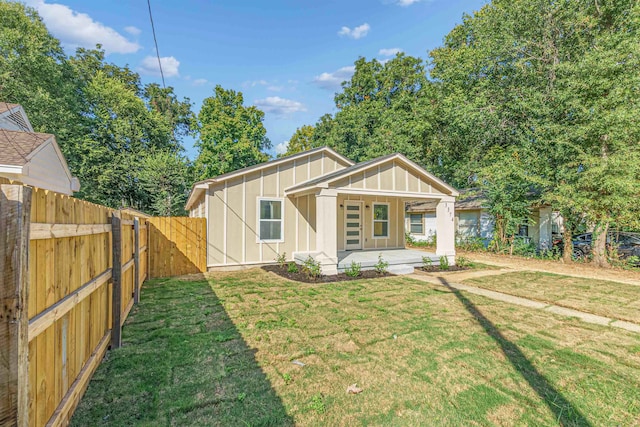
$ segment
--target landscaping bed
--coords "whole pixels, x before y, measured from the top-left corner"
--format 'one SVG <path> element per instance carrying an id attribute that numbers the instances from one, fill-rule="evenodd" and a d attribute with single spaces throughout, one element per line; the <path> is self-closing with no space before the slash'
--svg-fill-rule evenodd
<path id="1" fill-rule="evenodd" d="M 350 276 L 344 273 L 340 273 L 336 275 L 322 275 L 318 277 L 310 277 L 300 266 L 296 272 L 290 272 L 286 266 L 283 267 L 278 265 L 270 265 L 261 267 L 263 270 L 274 273 L 284 278 L 295 281 L 305 283 L 327 283 L 349 281 L 354 280 L 371 279 L 395 276 L 389 272 L 379 273 L 373 270 L 361 271 L 358 276 Z"/>

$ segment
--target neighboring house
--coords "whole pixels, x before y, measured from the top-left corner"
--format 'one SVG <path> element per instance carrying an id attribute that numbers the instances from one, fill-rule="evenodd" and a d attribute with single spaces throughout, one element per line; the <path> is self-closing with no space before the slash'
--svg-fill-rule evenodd
<path id="1" fill-rule="evenodd" d="M 436 205 L 438 239 L 436 252 L 438 256 L 447 256 L 452 264 L 455 254 L 453 205 L 458 192 L 399 153 L 356 164 L 327 147 L 322 147 L 218 176 L 195 184 L 185 205 L 191 216 L 207 217 L 208 237 L 207 263 L 210 269 L 272 263 L 279 254 L 286 253 L 288 261 L 301 261 L 310 256 L 321 262 L 324 274 L 337 273 L 339 255 L 347 251 L 381 250 L 404 247 L 404 209 L 406 200 L 432 200 Z"/>
<path id="2" fill-rule="evenodd" d="M 480 190 L 463 190 L 455 203 L 455 217 L 456 239 L 461 240 L 480 238 L 487 245 L 493 237 L 494 227 L 493 217 L 489 213 L 488 201 Z M 531 217 L 527 224 L 522 224 L 519 229 L 518 235 L 523 237 L 532 242 L 540 249 L 550 249 L 552 245 L 552 235 L 562 233 L 562 218 L 558 212 L 553 212 L 551 207 L 547 205 L 532 205 L 531 210 Z M 405 230 L 417 241 L 430 241 L 436 234 L 435 221 L 435 205 L 431 202 L 411 202 L 406 205 Z"/>
<path id="3" fill-rule="evenodd" d="M 70 195 L 79 190 L 80 186 L 78 179 L 72 176 L 69 170 L 65 159 L 53 135 L 34 132 L 24 111 L 20 105 L 0 103 L 0 176 L 44 189 Z"/>

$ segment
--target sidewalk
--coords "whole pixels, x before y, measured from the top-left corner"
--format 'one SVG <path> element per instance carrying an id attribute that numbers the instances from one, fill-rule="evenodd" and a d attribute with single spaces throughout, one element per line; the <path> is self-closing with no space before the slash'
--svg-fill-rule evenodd
<path id="1" fill-rule="evenodd" d="M 445 283 L 449 286 L 454 289 L 471 293 L 495 300 L 517 305 L 546 311 L 551 313 L 569 317 L 575 317 L 587 323 L 596 324 L 604 326 L 610 326 L 626 330 L 631 332 L 640 333 L 640 325 L 633 323 L 609 318 L 559 306 L 528 299 L 494 291 L 479 288 L 459 283 L 450 283 L 445 276 L 439 276 L 415 273 L 408 276 L 421 281 L 444 286 Z M 503 274 L 513 270 L 495 270 L 491 271 L 477 272 L 477 277 L 495 274 Z"/>

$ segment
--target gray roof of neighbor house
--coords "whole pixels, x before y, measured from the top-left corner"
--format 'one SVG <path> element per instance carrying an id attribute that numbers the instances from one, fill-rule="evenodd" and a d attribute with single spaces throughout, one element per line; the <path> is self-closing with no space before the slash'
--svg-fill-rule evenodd
<path id="1" fill-rule="evenodd" d="M 476 189 L 467 189 L 463 190 L 460 190 L 460 194 L 455 203 L 455 210 L 477 210 L 489 207 L 488 206 L 488 201 L 483 191 Z M 407 203 L 407 212 L 428 212 L 435 211 L 437 203 L 437 201 L 418 201 L 414 202 Z"/>
<path id="2" fill-rule="evenodd" d="M 19 104 L 15 104 L 3 102 L 0 102 L 0 113 L 4 113 L 5 112 L 13 109 L 20 106 Z"/>
<path id="3" fill-rule="evenodd" d="M 0 129 L 0 164 L 4 165 L 19 166 L 24 166 L 29 160 L 29 156 L 43 144 L 49 141 L 54 136 L 50 134 L 16 131 L 4 129 Z"/>

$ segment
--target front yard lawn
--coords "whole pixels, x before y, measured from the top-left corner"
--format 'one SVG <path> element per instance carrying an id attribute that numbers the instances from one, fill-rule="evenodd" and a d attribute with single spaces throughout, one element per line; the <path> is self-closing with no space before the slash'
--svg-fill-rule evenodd
<path id="1" fill-rule="evenodd" d="M 579 278 L 548 273 L 524 271 L 464 280 L 463 282 L 470 285 L 554 304 L 590 313 L 617 319 L 640 323 L 640 286 L 601 280 Z"/>
<path id="2" fill-rule="evenodd" d="M 123 332 L 124 347 L 110 353 L 97 372 L 71 423 L 75 425 L 401 425 L 635 425 L 640 422 L 640 335 L 584 323 L 545 312 L 526 309 L 402 277 L 324 284 L 297 284 L 258 269 L 241 272 L 212 274 L 209 281 L 155 280 L 145 284 L 141 302 L 127 322 Z M 364 392 L 347 395 L 346 388 L 355 382 Z"/>

